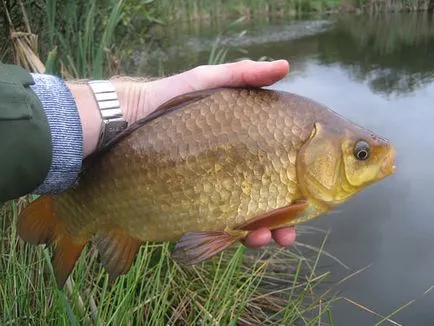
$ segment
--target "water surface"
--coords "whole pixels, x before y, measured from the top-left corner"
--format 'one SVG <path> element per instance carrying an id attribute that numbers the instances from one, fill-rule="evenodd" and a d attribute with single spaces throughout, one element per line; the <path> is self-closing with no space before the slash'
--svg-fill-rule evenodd
<path id="1" fill-rule="evenodd" d="M 294 21 L 282 19 L 246 23 L 223 38 L 225 44 L 247 50 L 249 57 L 256 59 L 262 56 L 287 59 L 293 64 L 290 76 L 270 87 L 308 96 L 327 105 L 348 118 L 390 139 L 397 147 L 397 173 L 387 180 L 371 187 L 340 208 L 338 213 L 309 223 L 331 231 L 326 250 L 339 258 L 351 268 L 350 272 L 330 260 L 322 259 L 321 264 L 332 271 L 332 279 L 337 280 L 351 272 L 370 265 L 369 269 L 345 283 L 340 289 L 343 295 L 383 315 L 387 315 L 410 300 L 418 300 L 392 318 L 403 325 L 434 325 L 434 291 L 422 297 L 422 293 L 434 284 L 434 31 L 433 19 L 423 14 L 403 14 L 371 17 L 355 16 L 323 19 Z M 135 52 L 136 60 L 129 65 L 130 72 L 156 74 L 164 68 L 165 74 L 180 71 L 206 62 L 215 37 L 227 24 L 223 23 L 206 28 L 197 26 L 170 28 L 162 33 L 166 36 L 161 43 L 161 50 L 150 53 L 138 48 Z M 335 325 L 373 325 L 381 319 L 343 301 L 335 309 Z M 301 241 L 319 244 L 323 237 L 312 238 L 300 237 Z M 248 33 L 239 39 L 236 33 L 245 28 Z M 232 58 L 240 57 L 240 53 L 232 51 Z"/>

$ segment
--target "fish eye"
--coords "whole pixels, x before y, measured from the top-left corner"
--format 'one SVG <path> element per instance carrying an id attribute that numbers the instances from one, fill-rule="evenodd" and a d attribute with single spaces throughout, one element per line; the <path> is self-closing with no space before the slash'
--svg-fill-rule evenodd
<path id="1" fill-rule="evenodd" d="M 370 151 L 370 147 L 368 143 L 366 141 L 360 140 L 355 144 L 354 151 L 354 156 L 359 160 L 364 160 L 368 159 Z"/>

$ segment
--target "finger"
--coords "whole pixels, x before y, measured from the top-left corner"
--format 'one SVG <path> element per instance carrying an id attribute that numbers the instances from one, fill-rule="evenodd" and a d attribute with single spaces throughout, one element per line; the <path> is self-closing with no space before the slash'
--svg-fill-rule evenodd
<path id="1" fill-rule="evenodd" d="M 287 247 L 292 245 L 295 241 L 296 237 L 296 232 L 294 228 L 292 227 L 285 227 L 283 228 L 277 229 L 272 232 L 272 236 L 275 242 L 279 245 L 283 247 Z"/>
<path id="2" fill-rule="evenodd" d="M 195 76 L 190 79 L 198 82 L 192 85 L 196 90 L 219 87 L 239 87 L 243 86 L 260 87 L 270 85 L 283 78 L 289 71 L 289 63 L 285 60 L 278 60 L 270 62 L 257 62 L 249 60 L 242 60 L 244 61 L 217 65 L 200 66 L 190 71 L 191 74 Z"/>
<path id="3" fill-rule="evenodd" d="M 271 239 L 271 232 L 269 229 L 264 227 L 251 232 L 248 235 L 244 240 L 243 243 L 248 247 L 253 248 L 257 248 L 266 245 Z"/>
<path id="4" fill-rule="evenodd" d="M 220 87 L 239 87 L 243 86 L 260 87 L 270 85 L 284 77 L 289 72 L 289 63 L 285 60 L 280 60 L 269 62 L 257 62 L 248 60 L 238 62 L 216 65 L 206 65 L 197 67 L 182 73 L 148 83 L 147 88 L 147 93 L 143 96 L 146 100 L 144 107 L 154 109 L 163 103 L 172 98 L 188 92 Z M 145 115 L 150 113 L 145 110 Z"/>

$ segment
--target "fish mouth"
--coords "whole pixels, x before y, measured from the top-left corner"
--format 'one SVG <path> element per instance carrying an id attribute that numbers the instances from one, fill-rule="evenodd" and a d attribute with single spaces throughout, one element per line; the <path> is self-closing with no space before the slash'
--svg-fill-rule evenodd
<path id="1" fill-rule="evenodd" d="M 380 169 L 378 176 L 378 177 L 382 179 L 383 178 L 391 175 L 395 173 L 396 167 L 395 161 L 396 159 L 396 155 L 395 150 L 392 146 L 381 164 Z"/>

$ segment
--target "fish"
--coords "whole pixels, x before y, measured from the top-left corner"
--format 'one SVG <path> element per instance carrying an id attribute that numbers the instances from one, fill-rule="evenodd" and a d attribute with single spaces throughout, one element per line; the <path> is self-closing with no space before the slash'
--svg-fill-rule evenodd
<path id="1" fill-rule="evenodd" d="M 210 259 L 247 236 L 253 230 L 263 227 L 272 229 L 300 224 L 331 211 L 367 187 L 393 174 L 395 170 L 395 148 L 389 140 L 348 120 L 331 109 L 309 98 L 288 92 L 261 88 L 231 88 L 223 87 L 184 94 L 166 102 L 148 116 L 132 124 L 105 147 L 84 160 L 82 171 L 75 185 L 64 192 L 41 196 L 21 211 L 17 224 L 18 235 L 26 242 L 35 245 L 44 244 L 53 248 L 52 263 L 58 287 L 62 288 L 86 245 L 91 242 L 98 251 L 101 263 L 112 281 L 127 273 L 131 267 L 141 245 L 147 241 L 176 243 L 170 257 L 181 266 L 190 266 Z"/>

